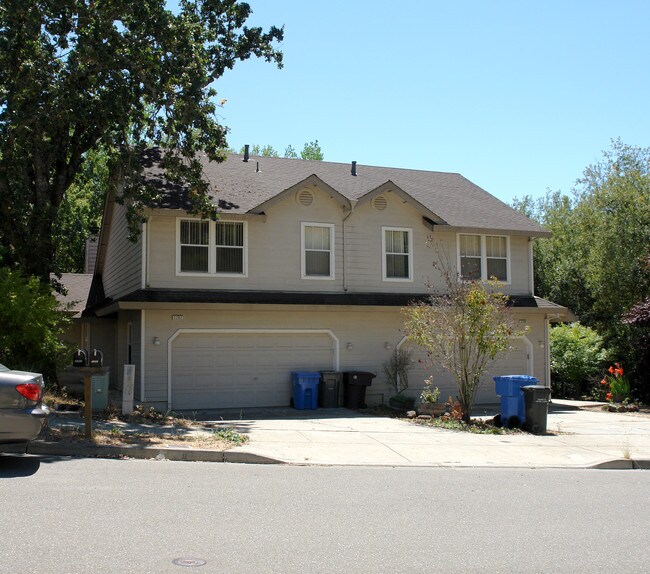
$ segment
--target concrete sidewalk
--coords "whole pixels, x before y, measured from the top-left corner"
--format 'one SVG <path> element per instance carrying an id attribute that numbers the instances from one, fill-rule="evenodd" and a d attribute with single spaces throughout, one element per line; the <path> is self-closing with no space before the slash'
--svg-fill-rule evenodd
<path id="1" fill-rule="evenodd" d="M 346 409 L 320 409 L 313 411 L 298 411 L 291 409 L 257 409 L 253 411 L 209 412 L 197 414 L 212 428 L 192 428 L 191 433 L 210 432 L 216 427 L 231 427 L 250 437 L 250 443 L 221 453 L 173 448 L 149 448 L 125 447 L 126 451 L 111 453 L 148 458 L 163 458 L 179 460 L 208 460 L 212 461 L 336 465 L 491 467 L 558 468 L 650 468 L 650 417 L 633 413 L 615 413 L 577 409 L 586 403 L 554 400 L 549 407 L 547 434 L 542 436 L 526 434 L 490 435 L 453 431 L 419 425 L 408 421 L 360 414 Z M 76 454 L 70 451 L 57 452 L 57 444 L 34 443 L 29 452 L 53 454 Z M 165 427 L 119 424 L 123 431 L 165 432 Z M 101 452 L 93 454 L 93 448 L 108 454 L 105 447 L 87 447 L 80 456 L 102 456 Z M 488 416 L 496 412 L 495 407 L 478 407 L 472 414 Z M 55 426 L 61 423 L 57 417 L 50 422 Z M 107 423 L 109 428 L 118 425 Z"/>

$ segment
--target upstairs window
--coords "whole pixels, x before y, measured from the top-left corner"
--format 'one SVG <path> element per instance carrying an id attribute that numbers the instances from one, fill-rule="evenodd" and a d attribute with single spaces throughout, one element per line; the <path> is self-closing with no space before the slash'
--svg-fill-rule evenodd
<path id="1" fill-rule="evenodd" d="M 460 255 L 460 273 L 462 278 L 466 280 L 479 280 L 483 277 L 481 268 L 482 262 L 482 251 L 481 247 L 482 243 L 480 235 L 459 235 Z"/>
<path id="2" fill-rule="evenodd" d="M 203 273 L 209 273 L 209 222 L 205 221 L 181 220 L 180 225 L 180 272 Z"/>
<path id="3" fill-rule="evenodd" d="M 458 238 L 458 266 L 461 278 L 465 280 L 479 280 L 486 281 L 493 277 L 504 283 L 509 282 L 509 238 L 504 236 L 476 235 L 460 234 Z"/>
<path id="4" fill-rule="evenodd" d="M 228 276 L 246 275 L 246 222 L 205 221 L 178 219 L 177 272 L 191 274 L 208 274 Z"/>
<path id="5" fill-rule="evenodd" d="M 407 228 L 401 228 L 383 227 L 382 232 L 383 238 L 382 253 L 383 280 L 402 281 L 412 281 L 413 272 L 412 245 L 412 230 Z"/>
<path id="6" fill-rule="evenodd" d="M 302 278 L 317 279 L 334 279 L 334 224 L 310 223 L 302 223 Z"/>
<path id="7" fill-rule="evenodd" d="M 486 236 L 485 240 L 486 244 L 486 269 L 488 278 L 495 277 L 500 281 L 504 282 L 508 282 L 508 243 L 506 237 L 498 236 Z"/>
<path id="8" fill-rule="evenodd" d="M 244 270 L 244 229 L 243 222 L 215 222 L 215 273 L 243 274 Z"/>

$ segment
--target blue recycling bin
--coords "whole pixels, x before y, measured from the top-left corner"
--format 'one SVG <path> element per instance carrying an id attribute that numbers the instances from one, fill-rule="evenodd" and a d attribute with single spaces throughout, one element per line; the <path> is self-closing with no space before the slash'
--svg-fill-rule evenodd
<path id="1" fill-rule="evenodd" d="M 318 390 L 320 379 L 320 372 L 292 372 L 293 402 L 294 408 L 299 410 L 310 409 L 317 409 L 318 403 Z"/>
<path id="2" fill-rule="evenodd" d="M 525 408 L 524 397 L 520 387 L 538 384 L 539 380 L 534 377 L 526 375 L 504 375 L 492 377 L 495 382 L 496 392 L 501 398 L 501 407 L 500 414 L 502 426 L 519 426 L 525 422 Z"/>

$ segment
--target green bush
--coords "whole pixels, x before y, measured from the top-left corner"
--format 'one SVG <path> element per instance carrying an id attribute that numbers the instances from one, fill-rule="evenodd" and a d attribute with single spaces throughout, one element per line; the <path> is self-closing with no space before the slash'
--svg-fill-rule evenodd
<path id="1" fill-rule="evenodd" d="M 56 366 L 63 366 L 69 356 L 67 347 L 59 338 L 70 321 L 61 310 L 50 286 L 42 284 L 37 278 L 33 277 L 28 279 L 18 272 L 14 272 L 7 268 L 0 268 L 0 353 L 0 362 L 10 368 L 43 373 L 46 382 L 56 383 Z"/>
<path id="2" fill-rule="evenodd" d="M 603 348 L 603 339 L 597 332 L 576 322 L 569 324 L 562 324 L 552 328 L 550 334 L 551 376 L 554 396 L 568 398 L 575 398 L 580 396 L 597 383 L 599 373 L 609 358 L 609 352 Z"/>

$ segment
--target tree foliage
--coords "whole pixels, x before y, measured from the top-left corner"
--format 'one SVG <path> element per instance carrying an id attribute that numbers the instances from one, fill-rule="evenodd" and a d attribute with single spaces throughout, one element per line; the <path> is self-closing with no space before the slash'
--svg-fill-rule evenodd
<path id="1" fill-rule="evenodd" d="M 324 155 L 317 140 L 305 143 L 299 155 L 290 143 L 286 148 L 282 157 L 294 159 L 300 158 L 305 160 L 324 161 Z M 280 157 L 279 152 L 270 145 L 264 145 L 254 144 L 249 147 L 249 152 L 251 155 L 265 157 Z M 246 148 L 242 147 L 239 152 L 243 154 Z"/>
<path id="2" fill-rule="evenodd" d="M 7 0 L 0 5 L 0 252 L 6 265 L 17 265 L 25 272 L 47 281 L 54 261 L 54 226 L 68 191 L 92 151 L 101 147 L 108 155 L 109 181 L 116 189 L 123 184 L 119 200 L 128 205 L 132 228 L 136 228 L 144 206 L 157 194 L 155 189 L 144 189 L 141 178 L 143 150 L 155 145 L 166 151 L 163 164 L 171 181 L 188 184 L 192 190 L 193 212 L 206 217 L 216 217 L 215 207 L 208 197 L 208 184 L 202 177 L 198 153 L 203 151 L 211 161 L 223 161 L 227 129 L 217 122 L 214 82 L 239 61 L 255 55 L 281 66 L 282 54 L 274 45 L 283 38 L 283 31 L 273 26 L 268 31 L 244 25 L 251 12 L 248 4 L 234 0 L 180 0 L 176 14 L 166 8 L 164 0 L 113 0 L 109 2 L 78 0 Z"/>
<path id="3" fill-rule="evenodd" d="M 626 145 L 617 139 L 604 154 L 601 161 L 586 167 L 571 196 L 548 192 L 545 197 L 535 203 L 529 197 L 515 202 L 515 206 L 547 227 L 554 235 L 550 238 L 537 239 L 534 246 L 536 293 L 570 308 L 584 325 L 591 327 L 604 337 L 605 344 L 617 354 L 615 358 L 624 364 L 632 379 L 638 381 L 645 376 L 640 365 L 647 363 L 647 349 L 639 353 L 639 333 L 622 319 L 630 310 L 650 296 L 650 149 Z"/>
<path id="4" fill-rule="evenodd" d="M 446 369 L 455 379 L 464 421 L 469 422 L 470 414 L 481 380 L 489 365 L 498 354 L 509 349 L 511 338 L 523 334 L 516 328 L 508 304 L 508 297 L 499 291 L 499 284 L 495 279 L 486 283 L 461 281 L 440 255 L 434 266 L 441 270 L 444 278 L 444 290 L 432 293 L 428 303 L 415 303 L 404 309 L 404 329 L 408 339 L 426 350 L 432 362 Z"/>
<path id="5" fill-rule="evenodd" d="M 103 149 L 89 151 L 75 181 L 67 191 L 61 204 L 53 228 L 54 258 L 54 269 L 62 272 L 77 273 L 84 273 L 85 261 L 85 242 L 88 237 L 97 233 L 101 225 L 102 210 L 108 186 L 108 158 Z"/>
<path id="6" fill-rule="evenodd" d="M 69 360 L 69 350 L 59 338 L 70 321 L 60 308 L 50 286 L 42 283 L 35 277 L 27 279 L 19 272 L 12 271 L 7 268 L 0 268 L 0 311 L 0 362 L 11 368 L 43 373 L 46 381 L 56 382 L 56 367 L 65 365 Z"/>

